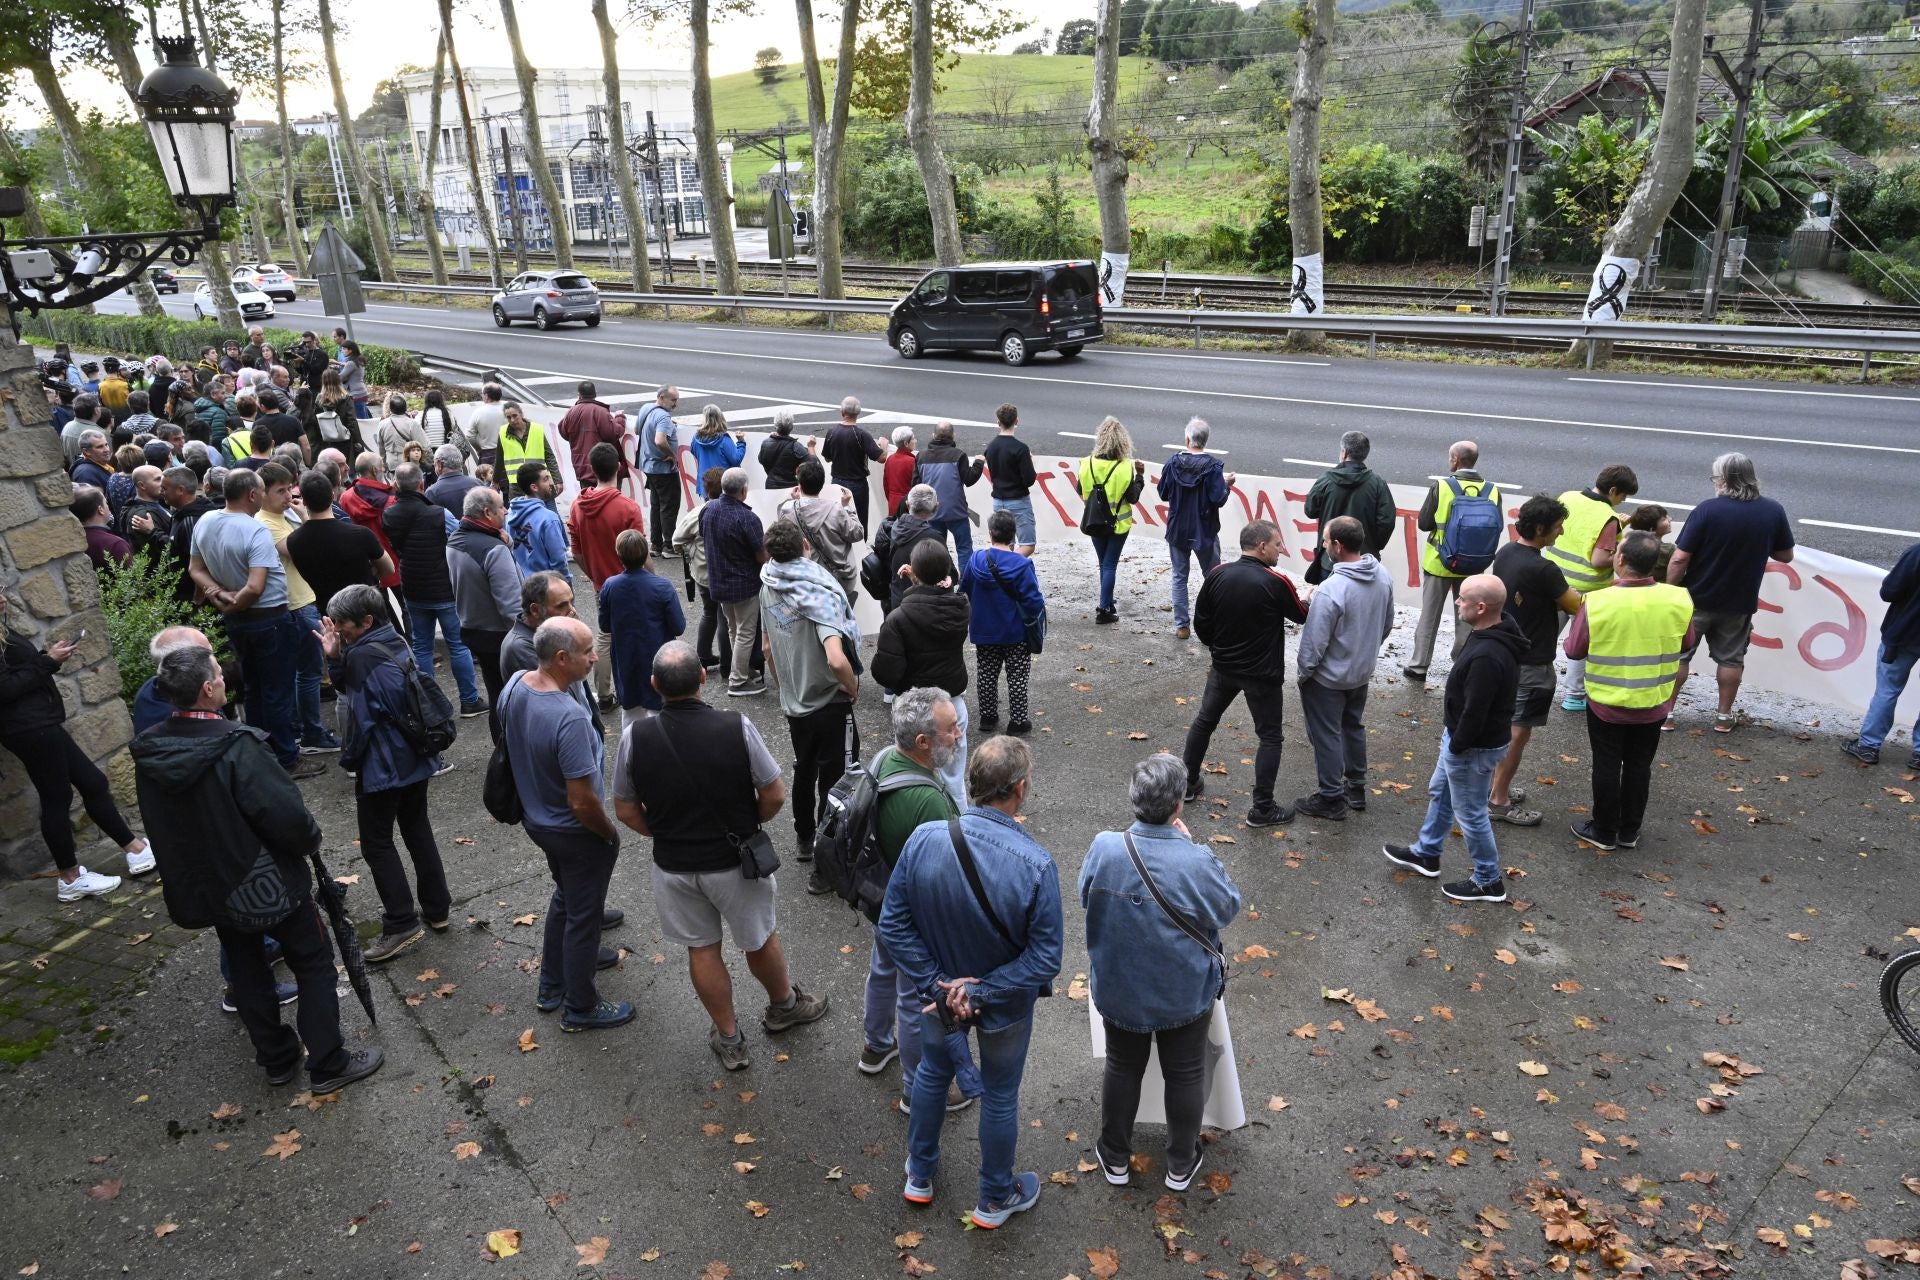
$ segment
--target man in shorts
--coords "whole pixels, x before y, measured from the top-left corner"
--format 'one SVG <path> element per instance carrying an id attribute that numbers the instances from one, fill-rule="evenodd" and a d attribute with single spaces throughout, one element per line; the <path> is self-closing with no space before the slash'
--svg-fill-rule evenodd
<path id="1" fill-rule="evenodd" d="M 775 1034 L 822 1018 L 828 1010 L 828 998 L 806 995 L 792 982 L 776 927 L 774 876 L 743 876 L 747 844 L 785 804 L 781 770 L 753 723 L 737 713 L 709 707 L 699 696 L 707 675 L 693 646 L 677 640 L 660 647 L 653 661 L 652 683 L 665 702 L 657 714 L 630 724 L 622 735 L 614 771 L 615 812 L 621 823 L 653 841 L 653 895 L 664 939 L 687 947 L 693 989 L 713 1021 L 708 1043 L 728 1071 L 751 1066 L 746 1041 L 735 1015 L 730 974 L 722 952 L 722 924 L 746 954 L 748 967 L 769 996 L 761 1024 Z"/>
<path id="2" fill-rule="evenodd" d="M 1522 505 L 1516 519 L 1516 541 L 1507 542 L 1496 555 L 1490 572 L 1507 586 L 1506 613 L 1516 621 L 1527 637 L 1527 649 L 1522 653 L 1508 753 L 1494 769 L 1489 800 L 1491 818 L 1523 828 L 1541 825 L 1542 813 L 1522 807 L 1527 793 L 1512 786 L 1532 731 L 1548 721 L 1556 691 L 1555 657 L 1562 616 L 1576 614 L 1584 597 L 1571 586 L 1560 567 L 1543 553 L 1560 538 L 1569 512 L 1565 504 L 1556 498 L 1537 494 Z"/>
<path id="3" fill-rule="evenodd" d="M 1009 402 L 998 407 L 995 417 L 1000 430 L 984 449 L 984 456 L 991 479 L 992 509 L 1014 513 L 1016 523 L 1015 550 L 1031 558 L 1038 542 L 1034 510 L 1030 494 L 1037 478 L 1030 447 L 1017 438 L 1019 410 Z"/>

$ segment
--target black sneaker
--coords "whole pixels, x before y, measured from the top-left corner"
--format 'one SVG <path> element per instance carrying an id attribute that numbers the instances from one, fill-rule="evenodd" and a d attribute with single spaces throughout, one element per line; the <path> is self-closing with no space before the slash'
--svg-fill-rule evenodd
<path id="1" fill-rule="evenodd" d="M 1117 610 L 1107 610 L 1097 609 L 1095 619 L 1096 625 L 1111 625 L 1118 623 L 1118 615 Z"/>
<path id="2" fill-rule="evenodd" d="M 1191 804 L 1204 795 L 1205 789 L 1204 779 L 1196 775 L 1189 780 L 1184 797 L 1184 803 Z"/>
<path id="3" fill-rule="evenodd" d="M 383 963 L 391 960 L 424 937 L 424 930 L 416 925 L 398 932 L 384 932 L 376 939 L 362 948 L 363 959 L 368 963 Z"/>
<path id="4" fill-rule="evenodd" d="M 1383 855 L 1391 862 L 1414 871 L 1427 878 L 1437 878 L 1440 874 L 1440 857 L 1419 854 L 1410 847 L 1390 844 L 1382 845 Z"/>
<path id="5" fill-rule="evenodd" d="M 1617 840 L 1601 837 L 1590 820 L 1574 824 L 1570 824 L 1570 830 L 1578 839 L 1602 851 L 1613 851 L 1617 846 Z"/>
<path id="6" fill-rule="evenodd" d="M 1367 808 L 1368 798 L 1366 788 L 1362 787 L 1348 787 L 1345 791 L 1345 798 L 1348 809 L 1355 812 L 1364 812 Z"/>
<path id="7" fill-rule="evenodd" d="M 268 1071 L 266 1079 L 271 1086 L 281 1086 L 290 1082 L 297 1073 L 304 1058 L 304 1051 L 300 1051 L 292 1062 L 283 1067 Z"/>
<path id="8" fill-rule="evenodd" d="M 1347 815 L 1344 800 L 1336 804 L 1327 801 L 1317 793 L 1298 798 L 1295 805 L 1296 811 L 1302 816 L 1329 821 L 1344 821 Z"/>
<path id="9" fill-rule="evenodd" d="M 1866 764 L 1877 764 L 1879 759 L 1879 748 L 1862 745 L 1858 738 L 1850 738 L 1839 747 L 1842 753 Z"/>
<path id="10" fill-rule="evenodd" d="M 810 863 L 813 859 L 813 849 L 816 836 L 814 832 L 803 833 L 796 831 L 796 845 L 795 862 Z"/>
<path id="11" fill-rule="evenodd" d="M 347 1085 L 369 1077 L 381 1068 L 384 1062 L 382 1051 L 377 1047 L 369 1047 L 352 1051 L 342 1069 L 323 1078 L 314 1076 L 310 1081 L 311 1092 L 316 1096 L 337 1091 Z"/>
<path id="12" fill-rule="evenodd" d="M 536 995 L 535 1008 L 542 1013 L 551 1013 L 560 1010 L 564 1002 L 564 992 L 556 990 L 552 991 L 539 990 Z"/>
<path id="13" fill-rule="evenodd" d="M 1113 1161 L 1096 1143 L 1096 1155 L 1104 1176 L 1110 1185 L 1124 1187 L 1130 1184 L 1131 1172 L 1130 1159 L 1124 1157 L 1117 1162 Z"/>
<path id="14" fill-rule="evenodd" d="M 1619 847 L 1629 849 L 1637 848 L 1640 837 L 1640 832 L 1623 833 L 1615 839 Z"/>
<path id="15" fill-rule="evenodd" d="M 812 896 L 821 896 L 834 892 L 833 886 L 816 871 L 810 873 L 806 886 L 806 891 Z"/>
<path id="16" fill-rule="evenodd" d="M 1030 719 L 1020 719 L 1010 721 L 1007 726 L 1006 733 L 1011 736 L 1023 736 L 1032 732 L 1033 726 Z"/>
<path id="17" fill-rule="evenodd" d="M 605 970 L 615 967 L 619 962 L 618 952 L 613 948 L 602 946 L 597 949 L 596 970 Z"/>
<path id="18" fill-rule="evenodd" d="M 1403 676 L 1410 682 L 1424 684 L 1427 679 L 1427 670 L 1404 667 L 1402 671 Z"/>
<path id="19" fill-rule="evenodd" d="M 630 1002 L 601 1000 L 587 1015 L 576 1017 L 570 1013 L 563 1015 L 562 1026 L 563 1032 L 572 1033 L 619 1027 L 633 1020 L 635 1016 L 634 1006 Z"/>
<path id="20" fill-rule="evenodd" d="M 490 707 L 485 702 L 475 702 L 468 704 L 462 704 L 459 710 L 459 717 L 464 718 L 475 718 L 489 713 Z"/>
<path id="21" fill-rule="evenodd" d="M 1249 810 L 1244 820 L 1247 826 L 1257 828 L 1277 825 L 1291 821 L 1296 816 L 1293 806 L 1270 804 L 1264 805 L 1256 805 Z"/>
<path id="22" fill-rule="evenodd" d="M 1502 879 L 1497 878 L 1489 884 L 1482 884 L 1475 879 L 1464 880 L 1443 885 L 1442 892 L 1448 898 L 1457 902 L 1479 902 L 1502 903 L 1508 900 Z"/>
<path id="23" fill-rule="evenodd" d="M 618 927 L 623 924 L 626 917 L 623 909 L 608 907 L 603 909 L 601 927 L 603 931 Z"/>
<path id="24" fill-rule="evenodd" d="M 1908 759 L 1906 766 L 1910 770 L 1920 770 L 1920 750 L 1916 750 Z"/>
<path id="25" fill-rule="evenodd" d="M 995 729 L 1000 723 L 1000 718 L 997 712 L 989 712 L 981 715 L 975 723 L 980 729 Z"/>
<path id="26" fill-rule="evenodd" d="M 1184 1192 L 1189 1189 L 1204 1160 L 1204 1149 L 1191 1168 L 1183 1174 L 1176 1173 L 1169 1164 L 1164 1180 L 1166 1187 L 1172 1192 Z"/>

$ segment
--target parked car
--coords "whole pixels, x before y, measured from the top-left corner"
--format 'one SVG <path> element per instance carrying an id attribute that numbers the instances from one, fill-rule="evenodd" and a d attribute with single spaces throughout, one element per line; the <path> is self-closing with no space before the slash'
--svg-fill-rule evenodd
<path id="1" fill-rule="evenodd" d="M 1097 264 L 1089 262 L 989 263 L 932 270 L 891 310 L 887 338 L 903 358 L 915 359 L 927 350 L 941 348 L 997 350 L 1007 365 L 1025 365 L 1036 351 L 1054 350 L 1064 357 L 1077 356 L 1087 344 L 1104 340 Z"/>
<path id="2" fill-rule="evenodd" d="M 278 301 L 292 302 L 298 298 L 292 275 L 273 263 L 242 263 L 235 268 L 232 279 L 236 289 L 245 286 Z"/>
<path id="3" fill-rule="evenodd" d="M 162 268 L 152 268 L 149 272 L 149 279 L 157 294 L 179 294 L 179 279 L 173 271 Z"/>
<path id="4" fill-rule="evenodd" d="M 273 318 L 276 314 L 273 302 L 267 295 L 236 280 L 233 285 L 233 293 L 243 318 L 249 320 Z M 210 282 L 202 282 L 193 293 L 193 310 L 195 319 L 200 320 L 217 317 L 217 309 L 213 300 Z"/>
<path id="5" fill-rule="evenodd" d="M 493 296 L 491 311 L 496 325 L 503 328 L 518 320 L 531 320 L 542 329 L 550 329 L 562 321 L 581 320 L 589 327 L 598 326 L 603 315 L 599 291 L 590 279 L 573 269 L 523 272 Z"/>

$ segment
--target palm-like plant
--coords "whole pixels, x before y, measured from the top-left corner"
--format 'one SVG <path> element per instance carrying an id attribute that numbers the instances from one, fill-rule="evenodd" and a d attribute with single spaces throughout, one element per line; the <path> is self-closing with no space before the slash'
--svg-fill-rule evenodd
<path id="1" fill-rule="evenodd" d="M 1831 104 L 1800 111 L 1776 113 L 1768 101 L 1763 86 L 1756 86 L 1749 114 L 1734 220 L 1747 224 L 1750 234 L 1784 235 L 1798 225 L 1806 214 L 1806 203 L 1821 186 L 1814 172 L 1834 163 L 1833 143 L 1818 134 L 1818 126 L 1833 109 Z M 1694 171 L 1675 219 L 1697 230 L 1713 226 L 1725 177 L 1732 124 L 1731 109 L 1701 124 L 1696 137 Z"/>
<path id="2" fill-rule="evenodd" d="M 1556 224 L 1581 247 L 1602 245 L 1646 166 L 1656 131 L 1652 122 L 1640 123 L 1624 116 L 1611 119 L 1596 111 L 1580 118 L 1575 124 L 1546 132 L 1530 131 L 1531 139 L 1542 155 L 1538 188 L 1551 204 L 1546 220 Z"/>

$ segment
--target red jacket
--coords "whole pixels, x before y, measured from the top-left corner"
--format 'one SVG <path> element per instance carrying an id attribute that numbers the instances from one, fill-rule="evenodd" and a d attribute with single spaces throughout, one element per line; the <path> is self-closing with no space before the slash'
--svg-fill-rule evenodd
<path id="1" fill-rule="evenodd" d="M 617 417 L 603 404 L 597 401 L 580 401 L 570 408 L 557 425 L 558 432 L 567 442 L 577 480 L 583 490 L 596 485 L 597 481 L 589 461 L 590 450 L 599 442 L 611 443 L 621 453 L 617 479 L 625 479 L 629 469 L 622 442 L 625 434 L 624 415 Z"/>
<path id="2" fill-rule="evenodd" d="M 399 560 L 383 526 L 383 515 L 393 496 L 391 484 L 362 477 L 355 480 L 340 496 L 340 505 L 353 523 L 372 530 L 395 567 L 394 571 L 380 581 L 383 588 L 391 588 L 400 585 Z"/>
<path id="3" fill-rule="evenodd" d="M 899 514 L 901 504 L 912 487 L 916 456 L 900 448 L 889 454 L 883 466 L 883 483 L 888 515 Z"/>
<path id="4" fill-rule="evenodd" d="M 568 521 L 574 553 L 592 581 L 596 591 L 611 577 L 626 570 L 613 548 L 620 531 L 630 529 L 646 534 L 640 507 L 616 488 L 597 487 L 583 490 L 573 502 Z"/>

